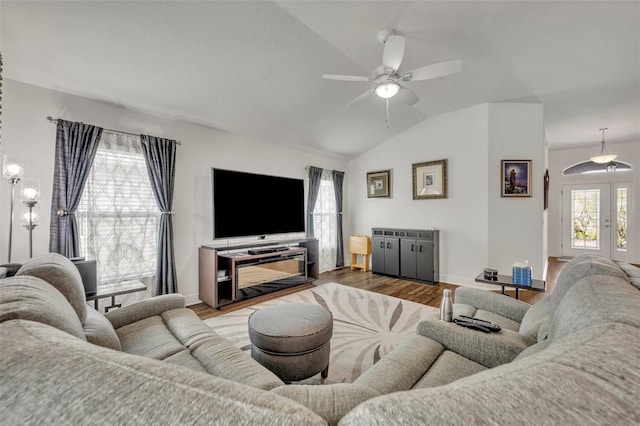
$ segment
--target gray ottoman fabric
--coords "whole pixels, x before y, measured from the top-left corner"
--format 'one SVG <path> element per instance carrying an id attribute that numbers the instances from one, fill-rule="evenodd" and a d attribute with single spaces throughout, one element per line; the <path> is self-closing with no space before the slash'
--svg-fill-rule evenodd
<path id="1" fill-rule="evenodd" d="M 249 338 L 252 344 L 251 353 L 253 358 L 273 372 L 282 380 L 286 382 L 301 380 L 312 376 L 320 372 L 326 377 L 329 362 L 330 348 L 330 340 L 333 328 L 333 318 L 331 313 L 319 305 L 303 303 L 287 303 L 265 307 L 251 314 L 248 321 Z"/>

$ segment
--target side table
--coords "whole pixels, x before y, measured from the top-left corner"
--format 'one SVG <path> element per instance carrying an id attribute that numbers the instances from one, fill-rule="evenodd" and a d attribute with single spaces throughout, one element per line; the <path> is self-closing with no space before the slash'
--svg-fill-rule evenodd
<path id="1" fill-rule="evenodd" d="M 351 254 L 351 262 L 350 271 L 359 268 L 364 272 L 368 272 L 370 268 L 370 265 L 369 261 L 372 250 L 371 237 L 364 235 L 356 235 L 349 238 L 349 250 Z M 358 256 L 362 256 L 362 262 L 358 263 Z"/>
<path id="2" fill-rule="evenodd" d="M 519 300 L 519 289 L 534 291 L 539 292 L 546 292 L 546 282 L 541 280 L 532 279 L 532 286 L 518 284 L 514 284 L 511 276 L 507 275 L 497 275 L 497 280 L 490 280 L 484 278 L 484 273 L 480 273 L 475 279 L 476 282 L 480 282 L 495 285 L 502 286 L 502 294 L 505 294 L 505 287 L 510 287 L 515 288 L 515 298 Z"/>
<path id="3" fill-rule="evenodd" d="M 145 291 L 147 288 L 145 284 L 137 280 L 129 280 L 110 284 L 99 285 L 95 294 L 86 296 L 86 300 L 89 301 L 93 300 L 95 309 L 98 310 L 98 300 L 102 298 L 111 297 L 111 305 L 106 307 L 104 312 L 108 312 L 111 308 L 121 307 L 121 304 L 115 304 L 115 296 L 130 293 L 141 291 Z"/>

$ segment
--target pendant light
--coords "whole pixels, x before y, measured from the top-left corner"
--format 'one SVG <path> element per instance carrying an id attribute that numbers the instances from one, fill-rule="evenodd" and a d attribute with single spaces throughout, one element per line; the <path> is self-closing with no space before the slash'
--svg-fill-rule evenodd
<path id="1" fill-rule="evenodd" d="M 596 163 L 603 164 L 612 162 L 618 156 L 615 154 L 609 154 L 605 147 L 604 131 L 609 129 L 605 127 L 598 130 L 602 131 L 602 135 L 601 150 L 599 154 L 591 157 L 590 160 Z"/>

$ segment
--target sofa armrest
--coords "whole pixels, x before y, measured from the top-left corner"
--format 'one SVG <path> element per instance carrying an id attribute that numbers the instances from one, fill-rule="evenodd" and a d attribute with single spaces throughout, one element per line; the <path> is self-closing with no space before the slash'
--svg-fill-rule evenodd
<path id="1" fill-rule="evenodd" d="M 141 320 L 153 316 L 159 315 L 166 311 L 185 307 L 185 297 L 179 294 L 169 294 L 149 298 L 123 307 L 105 314 L 105 316 L 112 324 L 115 329 Z"/>
<path id="2" fill-rule="evenodd" d="M 467 287 L 460 287 L 455 290 L 454 299 L 456 304 L 465 304 L 473 306 L 478 309 L 485 310 L 502 316 L 520 323 L 524 315 L 531 305 L 522 301 L 496 293 L 490 291 Z"/>
<path id="3" fill-rule="evenodd" d="M 355 379 L 353 383 L 371 388 L 382 394 L 411 389 L 422 377 L 444 350 L 444 346 L 433 340 L 425 338 L 419 335 L 415 335 L 383 357 L 376 363 Z"/>
<path id="4" fill-rule="evenodd" d="M 463 327 L 451 322 L 445 322 L 437 320 L 428 320 L 418 323 L 417 334 L 429 338 L 441 344 L 447 349 L 484 366 L 491 368 L 510 362 L 524 349 L 536 343 L 536 340 L 513 331 L 504 329 L 498 332 L 486 333 L 476 330 Z"/>

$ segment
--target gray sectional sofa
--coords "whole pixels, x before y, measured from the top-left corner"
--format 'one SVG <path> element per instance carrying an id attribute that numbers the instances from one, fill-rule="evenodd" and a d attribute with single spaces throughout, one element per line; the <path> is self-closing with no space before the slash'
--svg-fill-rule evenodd
<path id="1" fill-rule="evenodd" d="M 351 384 L 317 385 L 287 385 L 201 322 L 178 295 L 156 297 L 102 315 L 85 303 L 81 280 L 73 264 L 61 256 L 50 254 L 30 259 L 14 277 L 0 280 L 0 424 L 367 424 L 640 424 L 640 274 L 637 268 L 589 254 L 575 259 L 564 268 L 553 294 L 532 306 L 491 292 L 462 288 L 456 290 L 454 312 L 492 320 L 504 327 L 500 333 L 487 334 L 429 318 L 417 325 L 417 334 L 373 366 Z"/>

